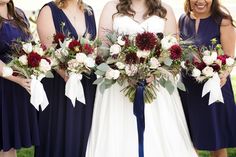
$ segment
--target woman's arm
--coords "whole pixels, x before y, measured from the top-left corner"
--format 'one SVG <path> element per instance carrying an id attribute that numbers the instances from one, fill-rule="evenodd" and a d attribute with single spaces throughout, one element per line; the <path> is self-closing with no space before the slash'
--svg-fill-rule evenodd
<path id="1" fill-rule="evenodd" d="M 168 5 L 164 3 L 162 3 L 163 7 L 166 8 L 167 11 L 166 20 L 164 34 L 167 35 L 177 35 L 177 24 L 175 16 L 173 11 L 171 7 Z"/>

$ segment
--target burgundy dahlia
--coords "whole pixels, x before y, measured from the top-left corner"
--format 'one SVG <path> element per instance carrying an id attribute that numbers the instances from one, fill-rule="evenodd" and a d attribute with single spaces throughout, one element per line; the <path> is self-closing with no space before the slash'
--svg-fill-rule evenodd
<path id="1" fill-rule="evenodd" d="M 202 70 L 206 67 L 206 64 L 204 62 L 198 63 L 196 61 L 195 65 L 197 69 Z"/>
<path id="2" fill-rule="evenodd" d="M 38 53 L 34 52 L 30 52 L 32 53 L 29 53 L 27 60 L 28 60 L 28 65 L 31 67 L 38 67 L 40 62 L 42 58 L 41 57 Z"/>
<path id="3" fill-rule="evenodd" d="M 219 72 L 221 68 L 220 69 L 220 65 L 216 64 L 213 64 L 209 66 L 213 68 L 215 72 Z"/>
<path id="4" fill-rule="evenodd" d="M 136 45 L 139 49 L 143 51 L 143 50 L 147 50 L 146 51 L 154 49 L 156 45 L 157 41 L 157 40 L 156 36 L 152 33 L 148 32 L 146 32 L 142 33 L 141 34 L 139 33 L 136 37 Z"/>
<path id="5" fill-rule="evenodd" d="M 139 61 L 139 59 L 137 55 L 135 54 L 137 53 L 128 53 L 126 56 L 125 62 L 128 64 L 137 64 Z"/>
<path id="6" fill-rule="evenodd" d="M 180 46 L 178 45 L 174 45 L 172 46 L 171 46 L 169 50 L 170 52 L 170 58 L 174 60 L 180 59 L 182 54 L 182 50 Z"/>
<path id="7" fill-rule="evenodd" d="M 92 54 L 94 50 L 92 46 L 86 43 L 87 44 L 83 45 L 82 53 L 83 52 L 87 54 Z"/>
<path id="8" fill-rule="evenodd" d="M 53 44 L 54 43 L 59 44 L 59 41 L 64 42 L 65 36 L 63 33 L 56 33 L 54 36 Z"/>
<path id="9" fill-rule="evenodd" d="M 221 55 L 216 58 L 220 60 L 221 60 L 223 66 L 224 65 L 226 64 L 226 59 L 229 57 L 226 55 Z"/>
<path id="10" fill-rule="evenodd" d="M 79 52 L 81 50 L 81 46 L 80 42 L 76 40 L 72 40 L 69 44 L 69 46 L 68 46 L 70 50 L 77 52 Z"/>

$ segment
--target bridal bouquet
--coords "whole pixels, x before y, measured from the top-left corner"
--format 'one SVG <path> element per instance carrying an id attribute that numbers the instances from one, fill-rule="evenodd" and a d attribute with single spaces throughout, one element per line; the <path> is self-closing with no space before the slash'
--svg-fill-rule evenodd
<path id="1" fill-rule="evenodd" d="M 216 44 L 216 40 L 212 38 L 212 46 L 208 48 L 204 47 L 200 49 L 200 50 L 192 46 L 187 47 L 189 52 L 189 49 L 191 53 L 186 54 L 185 57 L 185 61 L 181 64 L 183 69 L 185 69 L 187 73 L 191 75 L 196 81 L 200 83 L 203 81 L 204 85 L 202 93 L 202 97 L 206 95 L 209 91 L 210 92 L 209 105 L 216 101 L 224 102 L 221 90 L 220 81 L 220 75 L 231 70 L 235 64 L 235 60 L 229 56 L 225 55 L 220 44 Z"/>
<path id="2" fill-rule="evenodd" d="M 65 94 L 68 98 L 72 99 L 71 100 L 74 107 L 76 99 L 81 102 L 85 104 L 84 92 L 82 87 L 81 80 L 83 76 L 83 74 L 90 74 L 93 70 L 95 66 L 95 62 L 94 51 L 96 50 L 96 46 L 97 42 L 95 41 L 90 41 L 82 37 L 77 40 L 73 39 L 74 38 L 66 37 L 63 33 L 59 33 L 54 36 L 54 43 L 56 44 L 56 48 L 57 48 L 54 54 L 54 58 L 57 60 L 58 64 L 58 68 L 66 70 L 65 71 L 69 77 L 68 81 L 66 83 L 66 87 Z"/>
<path id="3" fill-rule="evenodd" d="M 11 61 L 3 70 L 3 74 L 4 76 L 8 76 L 13 75 L 13 70 L 15 75 L 20 75 L 20 76 L 32 79 L 31 82 L 31 96 L 30 101 L 33 106 L 38 110 L 39 110 L 39 106 L 40 104 L 43 111 L 46 108 L 48 104 L 48 100 L 42 84 L 40 81 L 45 77 L 53 77 L 52 72 L 51 74 L 51 69 L 53 65 L 51 57 L 51 55 L 54 50 L 52 49 L 48 49 L 44 46 L 39 43 L 33 42 L 20 42 L 18 41 L 15 45 L 13 49 L 15 50 L 13 57 Z"/>
<path id="4" fill-rule="evenodd" d="M 144 90 L 144 99 L 145 103 L 151 103 L 156 97 L 156 90 L 157 84 L 160 84 L 166 88 L 167 88 L 170 93 L 174 91 L 174 87 L 171 80 L 169 79 L 170 73 L 178 73 L 180 65 L 180 59 L 182 51 L 175 38 L 171 36 L 164 37 L 162 33 L 155 34 L 150 32 L 146 32 L 140 33 L 133 35 L 119 35 L 114 32 L 110 32 L 107 36 L 108 42 L 107 46 L 99 48 L 98 55 L 96 58 L 97 69 L 95 73 L 100 76 L 95 82 L 95 84 L 101 83 L 100 90 L 103 91 L 108 88 L 113 84 L 117 82 L 121 87 L 126 82 L 128 82 L 128 86 L 123 89 L 124 94 L 128 97 L 131 102 L 134 102 L 137 92 L 137 88 L 142 86 Z M 154 80 L 147 83 L 148 78 L 149 79 Z"/>

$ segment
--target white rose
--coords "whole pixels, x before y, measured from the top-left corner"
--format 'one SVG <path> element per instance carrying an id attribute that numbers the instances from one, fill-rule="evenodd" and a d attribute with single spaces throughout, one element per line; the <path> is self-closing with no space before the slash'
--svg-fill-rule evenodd
<path id="1" fill-rule="evenodd" d="M 24 46 L 22 47 L 24 51 L 28 54 L 32 52 L 33 48 L 32 44 L 30 43 L 26 43 L 22 45 Z"/>
<path id="2" fill-rule="evenodd" d="M 210 65 L 214 63 L 214 61 L 212 57 L 210 56 L 203 56 L 203 60 L 206 65 Z"/>
<path id="3" fill-rule="evenodd" d="M 76 56 L 76 60 L 80 63 L 85 63 L 85 61 L 86 61 L 88 57 L 87 58 L 86 54 L 82 53 L 77 53 Z"/>
<path id="4" fill-rule="evenodd" d="M 204 56 L 210 56 L 211 52 L 209 50 L 205 50 L 203 53 Z"/>
<path id="5" fill-rule="evenodd" d="M 114 65 L 116 65 L 118 69 L 124 69 L 125 67 L 125 66 L 122 62 L 118 62 Z"/>
<path id="6" fill-rule="evenodd" d="M 36 46 L 33 48 L 35 52 L 39 54 L 41 56 L 43 56 L 45 53 L 41 47 L 37 46 Z"/>
<path id="7" fill-rule="evenodd" d="M 93 58 L 89 57 L 88 56 L 86 60 L 85 61 L 85 65 L 90 68 L 96 67 L 95 66 L 95 60 Z"/>
<path id="8" fill-rule="evenodd" d="M 27 65 L 28 64 L 27 55 L 24 55 L 20 56 L 18 60 L 20 60 L 18 61 L 22 63 L 20 64 Z"/>
<path id="9" fill-rule="evenodd" d="M 106 72 L 105 77 L 105 78 L 111 80 L 111 79 L 115 79 L 116 80 L 120 75 L 120 74 L 119 70 L 116 70 L 110 69 Z"/>
<path id="10" fill-rule="evenodd" d="M 175 37 L 168 35 L 170 36 L 165 36 L 161 41 L 162 48 L 165 50 L 167 50 L 172 46 L 176 44 L 178 44 L 177 39 Z"/>
<path id="11" fill-rule="evenodd" d="M 160 65 L 160 64 L 157 58 L 153 57 L 150 59 L 150 69 L 157 69 Z"/>
<path id="12" fill-rule="evenodd" d="M 110 51 L 111 55 L 119 54 L 121 51 L 121 46 L 117 44 L 115 44 L 110 47 Z"/>
<path id="13" fill-rule="evenodd" d="M 203 74 L 208 77 L 212 77 L 214 74 L 214 69 L 212 67 L 206 66 L 208 67 L 205 67 L 202 71 Z"/>
<path id="14" fill-rule="evenodd" d="M 67 64 L 68 64 L 68 68 L 71 70 L 74 69 L 79 66 L 80 63 L 75 59 L 70 59 L 72 60 L 69 60 Z"/>
<path id="15" fill-rule="evenodd" d="M 9 67 L 5 66 L 4 66 L 2 70 L 2 76 L 5 77 L 11 76 L 13 73 L 13 69 Z"/>
<path id="16" fill-rule="evenodd" d="M 217 52 L 214 51 L 211 53 L 211 57 L 213 61 L 217 60 L 217 56 L 218 56 Z"/>
<path id="17" fill-rule="evenodd" d="M 128 76 L 133 76 L 137 73 L 138 69 L 136 65 L 128 65 L 125 67 L 125 71 Z"/>
<path id="18" fill-rule="evenodd" d="M 196 78 L 200 76 L 201 75 L 201 71 L 199 70 L 200 69 L 194 68 L 192 72 L 192 76 Z"/>
<path id="19" fill-rule="evenodd" d="M 118 44 L 122 46 L 125 45 L 125 41 L 123 39 L 122 41 L 122 36 L 119 36 L 117 40 Z"/>
<path id="20" fill-rule="evenodd" d="M 145 51 L 139 50 L 137 51 L 137 55 L 140 59 L 142 57 L 143 58 L 147 58 L 149 56 L 150 52 L 151 51 Z"/>
<path id="21" fill-rule="evenodd" d="M 49 62 L 45 59 L 41 59 L 39 66 L 40 71 L 44 72 L 45 74 L 46 72 L 51 70 L 51 66 Z"/>
<path id="22" fill-rule="evenodd" d="M 226 65 L 229 66 L 233 66 L 234 62 L 235 62 L 233 58 L 230 57 L 226 59 Z"/>
<path id="23" fill-rule="evenodd" d="M 181 66 L 183 69 L 187 69 L 186 64 L 185 66 L 185 61 L 183 61 L 181 62 Z"/>

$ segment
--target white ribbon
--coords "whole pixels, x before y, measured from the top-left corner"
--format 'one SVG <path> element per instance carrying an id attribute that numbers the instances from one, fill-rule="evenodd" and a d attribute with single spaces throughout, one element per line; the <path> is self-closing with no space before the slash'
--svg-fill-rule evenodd
<path id="1" fill-rule="evenodd" d="M 76 99 L 82 103 L 85 104 L 85 99 L 83 87 L 81 82 L 82 76 L 83 78 L 82 74 L 77 74 L 72 72 L 71 74 L 70 72 L 69 78 L 66 83 L 65 91 L 65 95 L 70 99 L 73 105 L 74 108 L 75 106 Z"/>
<path id="2" fill-rule="evenodd" d="M 31 87 L 30 85 L 31 89 L 31 96 L 30 101 L 33 106 L 38 110 L 39 110 L 39 106 L 41 105 L 42 112 L 46 107 L 47 107 L 49 103 L 47 97 L 47 96 L 44 89 L 43 85 L 40 81 L 45 77 L 45 75 L 41 75 L 37 78 L 36 76 L 31 76 Z"/>
<path id="3" fill-rule="evenodd" d="M 209 91 L 210 92 L 208 105 L 210 105 L 215 102 L 218 101 L 224 103 L 224 101 L 221 89 L 220 83 L 220 79 L 218 73 L 214 73 L 213 77 L 211 78 L 204 84 L 202 93 L 202 97 L 206 95 Z"/>

